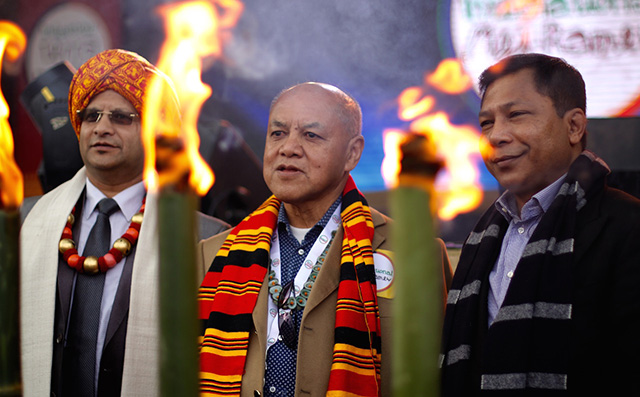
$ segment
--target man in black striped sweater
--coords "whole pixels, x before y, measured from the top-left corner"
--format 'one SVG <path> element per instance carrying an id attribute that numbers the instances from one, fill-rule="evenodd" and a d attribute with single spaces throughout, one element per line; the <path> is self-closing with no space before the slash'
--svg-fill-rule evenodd
<path id="1" fill-rule="evenodd" d="M 607 164 L 586 148 L 586 98 L 584 82 L 579 72 L 563 60 L 540 54 L 522 54 L 508 57 L 484 71 L 480 78 L 482 98 L 479 120 L 482 130 L 482 153 L 486 166 L 506 191 L 482 217 L 465 242 L 449 295 L 443 333 L 442 390 L 444 396 L 498 395 L 613 395 L 639 388 L 631 375 L 639 372 L 640 341 L 640 251 L 636 246 L 640 233 L 640 201 L 606 185 Z"/>

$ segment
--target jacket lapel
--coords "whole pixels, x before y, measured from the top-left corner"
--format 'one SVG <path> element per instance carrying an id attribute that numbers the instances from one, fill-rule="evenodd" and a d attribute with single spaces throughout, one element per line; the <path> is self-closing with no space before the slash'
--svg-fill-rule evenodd
<path id="1" fill-rule="evenodd" d="M 373 209 L 371 209 L 372 220 L 374 225 L 374 229 L 385 224 L 386 224 L 386 220 L 380 213 Z M 387 236 L 380 233 L 375 233 L 372 242 L 372 248 L 374 252 L 386 241 Z"/>
<path id="2" fill-rule="evenodd" d="M 268 287 L 268 273 L 267 273 L 261 287 L 256 304 L 252 313 L 253 322 L 260 346 L 260 351 L 264 354 L 266 351 L 266 343 L 268 330 L 267 329 L 268 303 L 269 296 Z"/>
<path id="3" fill-rule="evenodd" d="M 604 227 L 607 219 L 600 215 L 603 193 L 593 198 L 594 202 L 587 204 L 579 214 L 576 226 L 576 234 L 575 239 L 576 245 L 574 248 L 574 257 L 572 260 L 573 264 L 582 263 L 582 258 L 587 251 L 598 237 L 601 231 Z"/>
<path id="4" fill-rule="evenodd" d="M 61 318 L 68 319 L 70 307 L 71 295 L 73 288 L 73 284 L 76 272 L 66 265 L 62 256 L 59 256 L 59 267 L 57 277 L 57 282 L 58 298 L 61 304 L 60 311 Z M 79 217 L 81 216 L 84 203 L 85 190 L 83 190 L 75 205 L 76 208 L 75 213 Z M 75 236 L 79 236 L 79 221 L 73 227 L 73 233 Z"/>
<path id="5" fill-rule="evenodd" d="M 135 245 L 129 256 L 127 256 L 114 301 L 106 333 L 104 345 L 106 350 L 117 329 L 122 325 L 128 313 L 131 285 L 132 269 L 137 247 Z"/>

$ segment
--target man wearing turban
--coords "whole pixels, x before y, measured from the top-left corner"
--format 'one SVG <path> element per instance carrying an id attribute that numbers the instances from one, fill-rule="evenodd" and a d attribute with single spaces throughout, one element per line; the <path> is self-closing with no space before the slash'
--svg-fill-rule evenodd
<path id="1" fill-rule="evenodd" d="M 159 74 L 170 83 L 153 65 L 135 53 L 121 50 L 106 50 L 88 60 L 74 75 L 69 92 L 69 117 L 77 135 L 84 166 L 72 179 L 40 198 L 30 211 L 23 224 L 21 234 L 21 343 L 24 396 L 62 395 L 103 396 L 157 396 L 159 391 L 158 266 L 156 197 L 145 190 L 143 179 L 144 152 L 141 139 L 141 127 L 145 90 L 152 76 Z M 229 227 L 224 222 L 199 214 L 198 219 L 200 239 L 216 234 Z"/>

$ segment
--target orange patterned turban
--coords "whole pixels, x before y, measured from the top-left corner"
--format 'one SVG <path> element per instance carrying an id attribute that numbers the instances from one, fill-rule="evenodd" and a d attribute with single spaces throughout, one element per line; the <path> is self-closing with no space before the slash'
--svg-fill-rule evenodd
<path id="1" fill-rule="evenodd" d="M 70 85 L 69 98 L 69 113 L 71 122 L 78 137 L 80 132 L 81 121 L 75 111 L 86 108 L 92 99 L 97 95 L 107 90 L 113 90 L 128 100 L 140 115 L 142 115 L 143 99 L 146 87 L 151 76 L 160 72 L 144 58 L 135 53 L 118 49 L 111 49 L 102 52 L 91 58 L 82 65 L 75 74 Z"/>

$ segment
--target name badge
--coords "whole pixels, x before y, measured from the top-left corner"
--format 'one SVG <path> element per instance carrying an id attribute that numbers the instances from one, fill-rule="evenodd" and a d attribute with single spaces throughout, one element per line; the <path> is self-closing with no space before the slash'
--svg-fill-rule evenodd
<path id="1" fill-rule="evenodd" d="M 394 283 L 395 269 L 392 261 L 393 253 L 387 250 L 378 250 L 373 254 L 374 264 L 374 268 L 376 277 L 377 295 L 384 298 L 392 299 L 395 294 Z"/>

